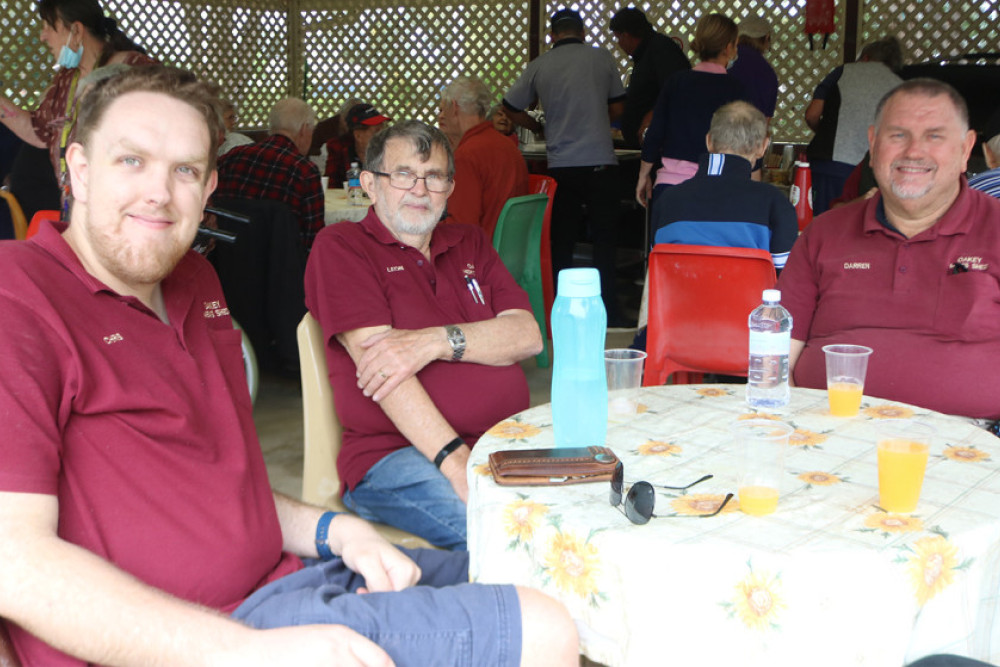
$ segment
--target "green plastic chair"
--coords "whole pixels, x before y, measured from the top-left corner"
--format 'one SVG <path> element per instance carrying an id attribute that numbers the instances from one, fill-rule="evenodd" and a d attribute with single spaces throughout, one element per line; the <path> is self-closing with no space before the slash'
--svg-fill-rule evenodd
<path id="1" fill-rule="evenodd" d="M 541 261 L 541 239 L 545 213 L 549 198 L 544 194 L 534 194 L 508 199 L 500 213 L 493 237 L 493 244 L 505 265 L 516 281 L 527 293 L 532 310 L 539 327 L 544 344 L 543 350 L 536 357 L 537 367 L 546 368 L 551 362 L 551 342 L 547 334 L 543 292 Z"/>

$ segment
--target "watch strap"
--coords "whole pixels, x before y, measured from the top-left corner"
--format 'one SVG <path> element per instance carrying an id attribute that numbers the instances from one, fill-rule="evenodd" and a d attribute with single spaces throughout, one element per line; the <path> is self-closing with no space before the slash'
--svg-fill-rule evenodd
<path id="1" fill-rule="evenodd" d="M 318 554 L 321 559 L 325 561 L 333 559 L 335 555 L 330 548 L 328 541 L 330 523 L 334 517 L 344 512 L 325 511 L 321 516 L 316 527 L 315 543 Z"/>
<path id="2" fill-rule="evenodd" d="M 445 459 L 453 452 L 460 447 L 466 444 L 460 437 L 456 437 L 442 448 L 438 453 L 433 461 L 436 467 L 440 469 L 441 466 Z"/>

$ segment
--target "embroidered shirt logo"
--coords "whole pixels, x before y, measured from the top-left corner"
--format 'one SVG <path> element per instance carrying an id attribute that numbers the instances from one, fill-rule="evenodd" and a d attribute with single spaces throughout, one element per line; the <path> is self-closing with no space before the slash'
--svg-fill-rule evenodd
<path id="1" fill-rule="evenodd" d="M 989 263 L 983 261 L 983 257 L 977 256 L 960 256 L 956 260 L 951 266 L 962 265 L 968 271 L 985 271 L 989 269 Z"/>
<path id="2" fill-rule="evenodd" d="M 468 262 L 463 270 L 464 276 L 469 277 L 475 277 L 476 270 L 474 264 Z"/>
<path id="3" fill-rule="evenodd" d="M 395 265 L 397 266 L 392 266 L 386 267 L 387 274 L 388 273 L 390 273 L 404 270 L 404 266 L 400 265 Z"/>
<path id="4" fill-rule="evenodd" d="M 115 333 L 104 337 L 103 339 L 106 344 L 110 345 L 114 343 L 119 342 L 124 340 L 123 336 L 119 333 Z"/>
<path id="5" fill-rule="evenodd" d="M 220 300 L 213 301 L 207 301 L 203 302 L 204 310 L 204 317 L 207 319 L 211 319 L 224 316 L 229 315 L 229 309 L 223 306 Z"/>
<path id="6" fill-rule="evenodd" d="M 843 266 L 844 270 L 868 270 L 871 268 L 869 262 L 845 262 Z"/>

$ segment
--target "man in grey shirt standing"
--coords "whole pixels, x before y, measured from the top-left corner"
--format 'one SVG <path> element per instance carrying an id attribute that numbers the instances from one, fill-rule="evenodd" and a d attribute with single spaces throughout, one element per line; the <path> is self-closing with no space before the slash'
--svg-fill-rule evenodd
<path id="1" fill-rule="evenodd" d="M 617 303 L 615 283 L 615 264 L 618 211 L 618 171 L 609 124 L 621 115 L 624 105 L 625 93 L 616 64 L 607 50 L 584 44 L 584 22 L 577 11 L 563 8 L 552 15 L 550 25 L 551 49 L 531 62 L 503 99 L 507 114 L 516 123 L 535 131 L 543 127 L 524 110 L 538 99 L 544 110 L 549 173 L 558 183 L 553 209 L 551 235 L 553 269 L 555 273 L 573 265 L 573 247 L 586 214 L 593 246 L 593 264 L 601 272 L 602 292 L 610 326 L 626 325 Z"/>

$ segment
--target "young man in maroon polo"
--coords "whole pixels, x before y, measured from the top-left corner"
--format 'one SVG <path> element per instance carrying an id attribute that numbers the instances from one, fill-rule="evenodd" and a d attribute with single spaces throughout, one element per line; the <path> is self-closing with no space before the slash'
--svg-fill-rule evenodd
<path id="1" fill-rule="evenodd" d="M 364 518 L 399 526 L 448 549 L 466 548 L 466 463 L 471 446 L 491 425 L 529 406 L 526 378 L 517 362 L 538 353 L 542 341 L 525 293 L 514 281 L 480 228 L 469 225 L 438 225 L 453 186 L 454 163 L 449 143 L 440 131 L 417 121 L 404 121 L 376 135 L 370 144 L 361 183 L 374 203 L 361 223 L 338 223 L 319 233 L 306 270 L 306 305 L 323 327 L 336 408 L 344 427 L 343 445 L 337 464 L 344 488 L 344 502 Z"/>
<path id="2" fill-rule="evenodd" d="M 869 134 L 872 166 L 881 194 L 831 211 L 814 220 L 795 245 L 779 281 L 783 302 L 794 316 L 791 362 L 795 384 L 822 389 L 826 386 L 823 345 L 834 343 L 864 344 L 873 348 L 865 385 L 865 394 L 906 402 L 946 413 L 987 420 L 1000 418 L 1000 376 L 992 371 L 1000 362 L 1000 201 L 969 188 L 963 172 L 975 141 L 964 99 L 946 83 L 920 78 L 903 83 L 882 98 Z"/>
<path id="3" fill-rule="evenodd" d="M 214 165 L 220 125 L 217 103 L 208 86 L 181 70 L 151 66 L 120 74 L 97 85 L 81 103 L 77 140 L 67 152 L 75 199 L 70 225 L 46 225 L 32 241 L 0 243 L 0 261 L 8 269 L 0 293 L 0 407 L 5 431 L 0 443 L 0 609 L 22 664 L 55 667 L 93 663 L 111 665 L 284 665 L 493 664 L 576 664 L 576 636 L 570 619 L 556 603 L 531 589 L 471 585 L 460 554 L 429 550 L 399 551 L 358 518 L 309 506 L 271 492 L 253 422 L 239 348 L 217 279 L 204 259 L 189 250 L 216 179 Z M 323 561 L 304 565 L 301 556 Z"/>

